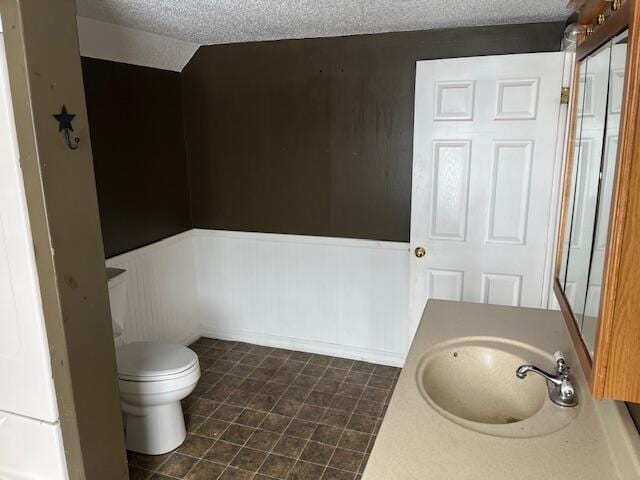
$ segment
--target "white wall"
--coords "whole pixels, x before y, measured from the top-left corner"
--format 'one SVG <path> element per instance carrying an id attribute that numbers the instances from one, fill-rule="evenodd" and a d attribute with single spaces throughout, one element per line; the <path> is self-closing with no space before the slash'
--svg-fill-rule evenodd
<path id="1" fill-rule="evenodd" d="M 0 32 L 0 410 L 55 423 L 59 418 L 56 400 L 47 338 L 26 201 L 14 123 L 3 35 Z"/>
<path id="2" fill-rule="evenodd" d="M 407 349 L 408 289 L 408 245 L 400 243 L 289 235 L 200 230 L 195 230 L 197 279 L 202 331 L 206 336 L 239 340 L 272 346 L 311 351 L 401 366 Z"/>
<path id="3" fill-rule="evenodd" d="M 180 72 L 198 49 L 199 45 L 192 43 L 117 25 L 82 17 L 77 18 L 80 51 L 82 56 L 107 60 Z"/>
<path id="4" fill-rule="evenodd" d="M 125 329 L 126 340 L 161 340 L 186 343 L 200 334 L 217 338 L 240 340 L 259 344 L 335 355 L 392 365 L 402 365 L 407 348 L 408 288 L 408 245 L 403 243 L 302 236 L 203 230 L 192 230 L 149 246 L 109 259 L 107 264 L 130 270 L 129 315 Z"/>
<path id="5" fill-rule="evenodd" d="M 164 341 L 187 344 L 200 336 L 200 325 L 198 317 L 196 274 L 192 232 L 185 232 L 145 247 L 108 259 L 107 266 L 126 269 L 129 273 L 127 316 L 124 328 L 123 338 L 126 342 L 137 341 Z"/>
<path id="6" fill-rule="evenodd" d="M 4 38 L 0 32 L 0 479 L 45 478 L 52 480 L 64 480 L 68 478 L 50 357 L 32 239 L 28 215 L 11 102 Z"/>
<path id="7" fill-rule="evenodd" d="M 31 418 L 0 411 L 0 480 L 32 480 L 36 479 L 57 480 L 65 480 L 69 479 L 60 423 L 51 423 Z"/>

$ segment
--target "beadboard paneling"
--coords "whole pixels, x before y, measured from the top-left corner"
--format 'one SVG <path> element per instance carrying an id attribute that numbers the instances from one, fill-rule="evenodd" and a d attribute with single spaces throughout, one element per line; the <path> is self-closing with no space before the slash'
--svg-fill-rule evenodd
<path id="1" fill-rule="evenodd" d="M 288 235 L 204 230 L 194 230 L 198 295 L 203 335 L 368 360 L 393 365 L 401 365 L 407 348 L 408 288 L 408 245 L 401 243 Z"/>
<path id="2" fill-rule="evenodd" d="M 142 248 L 108 259 L 106 264 L 111 267 L 125 268 L 129 273 L 128 290 L 128 315 L 124 329 L 124 338 L 125 342 L 138 341 L 166 341 L 187 344 L 200 336 L 200 327 L 198 319 L 196 276 L 192 232 L 188 231 Z"/>
<path id="3" fill-rule="evenodd" d="M 205 230 L 191 230 L 143 248 L 109 259 L 107 265 L 129 270 L 128 316 L 125 326 L 125 341 L 147 340 L 186 343 L 201 335 L 366 360 L 391 365 L 402 365 L 407 348 L 408 290 L 408 245 L 400 243 L 318 237 Z"/>

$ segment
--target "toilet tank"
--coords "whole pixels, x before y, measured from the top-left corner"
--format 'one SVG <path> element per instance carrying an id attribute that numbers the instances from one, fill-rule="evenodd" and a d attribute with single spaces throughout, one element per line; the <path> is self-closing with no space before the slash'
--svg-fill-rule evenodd
<path id="1" fill-rule="evenodd" d="M 114 340 L 117 345 L 121 343 L 122 333 L 123 335 L 126 317 L 127 307 L 127 298 L 128 272 L 123 269 L 107 267 L 108 286 L 112 323 L 114 335 Z"/>

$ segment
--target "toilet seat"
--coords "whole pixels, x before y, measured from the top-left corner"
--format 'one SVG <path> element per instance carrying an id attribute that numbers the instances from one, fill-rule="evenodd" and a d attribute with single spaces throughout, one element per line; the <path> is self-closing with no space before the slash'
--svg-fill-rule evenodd
<path id="1" fill-rule="evenodd" d="M 120 393 L 128 397 L 132 395 L 141 397 L 147 397 L 147 402 L 149 402 L 149 396 L 160 395 L 164 395 L 179 391 L 189 386 L 195 386 L 201 375 L 199 363 L 195 363 L 192 367 L 178 375 L 166 377 L 154 377 L 154 380 L 144 380 L 140 381 L 135 379 L 131 380 L 120 377 L 118 382 Z M 136 403 L 130 397 L 129 401 Z"/>
<path id="2" fill-rule="evenodd" d="M 118 376 L 121 381 L 134 382 L 160 382 L 177 379 L 189 375 L 199 368 L 197 355 L 190 349 L 182 345 L 154 342 L 133 342 L 116 348 L 116 356 L 118 368 Z"/>

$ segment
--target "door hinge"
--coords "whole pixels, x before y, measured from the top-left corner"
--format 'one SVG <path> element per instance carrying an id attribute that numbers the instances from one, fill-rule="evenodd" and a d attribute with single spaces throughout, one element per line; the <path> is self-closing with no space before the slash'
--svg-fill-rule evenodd
<path id="1" fill-rule="evenodd" d="M 567 104 L 569 103 L 570 95 L 570 88 L 568 87 L 562 87 L 561 89 L 560 102 L 562 104 Z"/>

